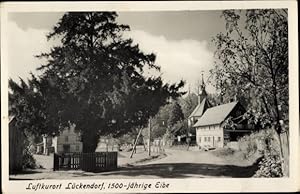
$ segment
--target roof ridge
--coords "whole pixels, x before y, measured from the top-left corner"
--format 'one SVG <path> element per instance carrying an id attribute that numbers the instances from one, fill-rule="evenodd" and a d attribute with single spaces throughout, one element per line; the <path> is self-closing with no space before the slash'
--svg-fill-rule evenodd
<path id="1" fill-rule="evenodd" d="M 214 106 L 208 108 L 207 110 L 212 108 L 216 108 L 222 106 L 230 104 L 232 104 L 236 103 L 236 104 L 240 101 L 235 101 L 227 103 Z"/>
<path id="2" fill-rule="evenodd" d="M 203 106 L 204 107 L 205 106 L 205 102 L 209 102 L 208 101 L 206 97 L 201 101 L 200 105 L 198 102 L 198 104 L 189 116 L 188 118 L 192 117 L 193 116 L 198 112 L 199 108 L 201 108 Z M 202 114 L 205 112 L 204 110 Z"/>
<path id="3" fill-rule="evenodd" d="M 208 108 L 203 114 L 200 118 L 194 125 L 194 127 L 201 126 L 209 125 L 214 124 L 218 124 L 224 121 L 224 120 L 232 111 L 237 105 L 238 103 L 238 101 L 233 101 L 235 102 L 232 102 L 216 106 Z"/>

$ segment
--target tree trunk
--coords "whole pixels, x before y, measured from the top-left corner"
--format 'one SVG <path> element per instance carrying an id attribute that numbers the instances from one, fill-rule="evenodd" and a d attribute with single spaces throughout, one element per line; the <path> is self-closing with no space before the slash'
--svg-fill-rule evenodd
<path id="1" fill-rule="evenodd" d="M 99 137 L 100 136 L 93 133 L 90 133 L 86 132 L 82 134 L 82 141 L 83 147 L 82 152 L 85 153 L 90 153 L 95 152 L 96 149 L 98 144 Z"/>
<path id="2" fill-rule="evenodd" d="M 288 157 L 285 156 L 284 149 L 284 145 L 281 138 L 281 135 L 283 131 L 282 128 L 280 121 L 281 118 L 280 117 L 279 103 L 277 97 L 278 92 L 277 89 L 277 85 L 274 73 L 273 74 L 273 69 L 271 69 L 272 75 L 273 87 L 272 85 L 274 102 L 276 124 L 275 129 L 278 137 L 280 149 L 280 154 L 282 170 L 284 176 L 288 176 L 289 174 L 288 169 Z M 287 143 L 288 145 L 288 140 Z"/>
<path id="3" fill-rule="evenodd" d="M 284 151 L 284 146 L 285 146 L 283 142 L 282 141 L 282 137 L 284 136 L 283 133 L 279 133 L 276 129 L 276 132 L 278 139 L 280 150 L 279 149 L 280 153 L 281 167 L 282 168 L 283 176 L 288 177 L 289 175 L 289 156 L 288 151 Z M 289 141 L 288 143 L 288 137 L 287 139 L 286 144 L 288 145 Z"/>

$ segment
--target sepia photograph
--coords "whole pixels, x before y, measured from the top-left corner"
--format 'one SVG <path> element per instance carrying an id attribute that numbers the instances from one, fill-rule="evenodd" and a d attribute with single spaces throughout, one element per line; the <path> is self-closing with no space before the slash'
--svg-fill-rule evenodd
<path id="1" fill-rule="evenodd" d="M 8 181 L 16 183 L 26 182 L 25 191 L 48 191 L 62 188 L 62 181 L 75 180 L 63 185 L 64 189 L 92 188 L 110 192 L 106 189 L 119 189 L 131 192 L 139 189 L 149 192 L 148 187 L 167 189 L 173 186 L 165 180 L 214 180 L 240 178 L 244 180 L 278 180 L 291 178 L 291 134 L 297 134 L 298 126 L 291 127 L 290 90 L 296 90 L 290 87 L 291 57 L 289 10 L 286 6 L 272 8 L 242 8 L 147 10 L 130 11 L 125 9 L 102 9 L 100 5 L 96 10 L 7 11 L 5 25 L 5 54 L 6 77 L 7 91 L 1 95 L 7 95 L 7 131 L 5 136 L 7 144 Z M 128 179 L 126 183 L 96 182 L 79 183 L 78 180 L 124 180 Z M 161 181 L 149 184 L 146 179 Z M 145 180 L 142 184 L 132 179 Z M 40 180 L 53 181 L 49 184 Z"/>

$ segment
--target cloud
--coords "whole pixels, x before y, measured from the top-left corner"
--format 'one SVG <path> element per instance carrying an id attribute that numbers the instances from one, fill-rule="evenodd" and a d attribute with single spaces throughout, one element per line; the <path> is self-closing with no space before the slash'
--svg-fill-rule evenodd
<path id="1" fill-rule="evenodd" d="M 147 53 L 155 53 L 157 57 L 155 63 L 161 67 L 162 76 L 166 82 L 177 82 L 181 79 L 186 81 L 186 90 L 190 84 L 191 90 L 195 90 L 196 84 L 201 78 L 201 71 L 205 71 L 205 80 L 208 76 L 208 73 L 213 64 L 213 54 L 207 47 L 207 42 L 188 39 L 176 40 L 169 40 L 163 36 L 156 36 L 141 30 L 133 30 L 124 35 L 131 37 L 135 43 L 139 44 L 141 50 Z M 214 89 L 208 86 L 208 90 L 212 90 Z"/>
<path id="2" fill-rule="evenodd" d="M 28 28 L 26 30 L 22 29 L 14 22 L 8 22 L 7 35 L 8 46 L 7 50 L 8 56 L 8 76 L 17 82 L 20 77 L 26 80 L 29 76 L 29 72 L 34 72 L 32 73 L 37 74 L 36 68 L 40 66 L 43 62 L 42 60 L 38 59 L 34 56 L 39 54 L 43 52 L 48 52 L 53 45 L 55 45 L 55 41 L 47 41 L 46 37 L 47 31 L 42 29 L 38 29 Z"/>
<path id="3" fill-rule="evenodd" d="M 139 44 L 141 50 L 147 53 L 155 53 L 157 57 L 156 62 L 157 65 L 161 66 L 161 70 L 162 76 L 166 82 L 174 83 L 182 79 L 186 81 L 186 89 L 187 91 L 189 84 L 192 91 L 195 91 L 196 82 L 200 80 L 201 76 L 201 70 L 205 71 L 205 79 L 208 75 L 208 72 L 213 63 L 213 54 L 207 47 L 207 42 L 187 39 L 177 40 L 169 40 L 163 36 L 156 36 L 141 30 L 135 30 L 124 34 L 133 38 L 134 42 Z M 48 42 L 46 39 L 47 30 L 28 28 L 26 30 L 21 28 L 13 22 L 11 20 L 8 24 L 8 72 L 9 77 L 17 81 L 19 76 L 24 79 L 29 78 L 29 72 L 38 73 L 35 69 L 45 62 L 33 56 L 44 52 L 48 52 L 54 45 L 58 44 L 57 40 Z M 208 91 L 213 90 L 208 86 Z"/>

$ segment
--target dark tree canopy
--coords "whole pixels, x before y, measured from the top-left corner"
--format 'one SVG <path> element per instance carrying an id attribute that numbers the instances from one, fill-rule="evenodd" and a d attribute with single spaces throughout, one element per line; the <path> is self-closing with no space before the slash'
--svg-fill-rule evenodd
<path id="1" fill-rule="evenodd" d="M 157 114 L 152 118 L 151 123 L 151 138 L 155 139 L 156 138 L 161 138 L 166 132 L 168 125 L 168 123 L 167 123 L 170 116 L 170 113 L 172 104 L 169 103 L 161 107 L 160 108 Z M 148 137 L 148 135 L 146 132 L 145 137 Z"/>
<path id="2" fill-rule="evenodd" d="M 45 124 L 45 119 L 40 119 L 44 116 L 42 113 L 44 109 L 44 104 L 42 98 L 41 93 L 35 91 L 36 80 L 33 76 L 31 80 L 28 84 L 24 80 L 20 79 L 20 84 L 17 83 L 10 79 L 9 84 L 10 91 L 9 92 L 9 104 L 10 102 L 9 111 L 9 115 L 14 117 L 16 121 L 15 126 L 22 129 L 26 128 L 30 132 L 43 133 L 45 128 L 46 122 Z"/>
<path id="3" fill-rule="evenodd" d="M 144 77 L 144 68 L 160 70 L 159 66 L 155 65 L 155 54 L 144 54 L 138 46 L 133 44 L 133 40 L 123 38 L 122 32 L 129 30 L 129 26 L 116 23 L 117 14 L 113 12 L 69 12 L 64 15 L 48 35 L 48 39 L 59 38 L 62 44 L 51 49 L 50 53 L 43 53 L 37 57 L 47 58 L 47 63 L 39 68 L 43 73 L 38 80 L 39 87 L 36 87 L 42 96 L 44 109 L 39 109 L 44 112 L 46 121 L 42 131 L 49 134 L 56 133 L 71 123 L 76 123 L 76 129 L 81 132 L 84 152 L 94 152 L 100 135 L 112 135 L 116 137 L 126 133 L 136 127 L 142 127 L 146 125 L 149 117 L 155 115 L 158 111 L 160 106 L 166 104 L 169 98 L 176 98 L 183 94 L 178 90 L 184 85 L 182 81 L 177 84 L 165 84 L 160 77 Z"/>
<path id="4" fill-rule="evenodd" d="M 183 115 L 184 113 L 184 118 L 187 119 L 195 108 L 197 106 L 198 102 L 198 98 L 196 94 L 192 93 L 188 94 L 185 98 L 181 97 L 179 100 L 179 103 L 182 109 Z"/>
<path id="5" fill-rule="evenodd" d="M 168 121 L 168 127 L 173 127 L 177 122 L 182 121 L 183 121 L 184 117 L 184 115 L 182 111 L 181 107 L 177 101 L 174 101 L 172 105 L 170 111 L 170 115 Z"/>

